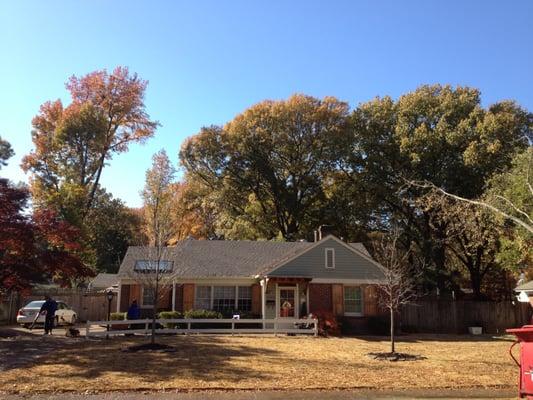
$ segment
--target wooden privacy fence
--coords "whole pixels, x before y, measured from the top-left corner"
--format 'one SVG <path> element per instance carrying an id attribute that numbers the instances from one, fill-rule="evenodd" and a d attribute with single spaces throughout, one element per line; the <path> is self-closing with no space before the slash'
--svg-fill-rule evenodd
<path id="1" fill-rule="evenodd" d="M 0 303 L 0 322 L 5 323 L 12 323 L 16 322 L 17 311 L 29 302 L 35 300 L 42 300 L 45 294 L 51 295 L 54 299 L 63 301 L 73 309 L 77 313 L 78 321 L 95 320 L 104 320 L 107 318 L 108 302 L 105 292 L 88 292 L 83 289 L 53 289 L 44 291 L 34 291 L 28 296 L 21 296 L 17 294 L 13 294 L 7 298 L 5 302 Z M 116 293 L 111 304 L 111 312 L 116 311 Z"/>
<path id="2" fill-rule="evenodd" d="M 507 328 L 520 327 L 530 323 L 531 313 L 531 306 L 527 303 L 523 303 L 507 301 L 497 302 L 437 300 L 433 301 L 420 301 L 404 306 L 401 311 L 401 326 L 404 331 L 439 333 L 467 333 L 468 327 L 481 326 L 484 332 L 491 333 L 504 333 Z"/>
<path id="3" fill-rule="evenodd" d="M 211 334 L 216 333 L 235 335 L 233 334 L 301 334 L 318 335 L 318 319 L 300 319 L 285 318 L 281 319 L 156 319 L 156 334 L 197 333 Z M 113 336 L 128 334 L 135 334 L 150 335 L 152 319 L 143 319 L 141 320 L 88 321 L 86 321 L 86 338 Z M 101 330 L 102 326 L 106 329 L 109 324 L 110 330 Z M 169 325 L 175 325 L 169 329 Z"/>

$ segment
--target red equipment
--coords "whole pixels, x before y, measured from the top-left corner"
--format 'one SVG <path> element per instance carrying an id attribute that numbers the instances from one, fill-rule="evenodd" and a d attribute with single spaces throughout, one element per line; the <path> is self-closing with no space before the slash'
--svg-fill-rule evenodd
<path id="1" fill-rule="evenodd" d="M 519 389 L 519 397 L 522 398 L 527 397 L 527 399 L 533 399 L 533 325 L 526 325 L 521 328 L 507 329 L 506 332 L 516 335 L 517 341 L 510 347 L 509 352 L 512 358 L 519 367 L 520 368 Z M 518 344 L 520 344 L 520 362 L 515 358 L 512 352 L 514 347 Z"/>

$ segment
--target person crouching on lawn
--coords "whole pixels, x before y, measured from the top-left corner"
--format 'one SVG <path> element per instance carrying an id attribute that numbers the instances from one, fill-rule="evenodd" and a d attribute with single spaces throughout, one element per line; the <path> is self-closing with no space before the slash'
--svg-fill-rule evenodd
<path id="1" fill-rule="evenodd" d="M 45 314 L 44 334 L 52 334 L 53 326 L 54 328 L 55 313 L 57 309 L 57 302 L 49 296 L 47 294 L 45 297 L 45 301 L 42 306 L 40 310 L 40 314 Z"/>

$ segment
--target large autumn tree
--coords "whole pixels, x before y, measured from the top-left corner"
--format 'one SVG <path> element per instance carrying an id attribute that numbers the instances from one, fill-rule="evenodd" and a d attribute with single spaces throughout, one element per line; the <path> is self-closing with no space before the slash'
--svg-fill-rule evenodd
<path id="1" fill-rule="evenodd" d="M 128 150 L 130 144 L 142 142 L 153 135 L 158 123 L 150 119 L 145 109 L 144 98 L 147 82 L 132 74 L 125 67 L 118 67 L 110 73 L 105 70 L 93 72 L 81 77 L 72 76 L 66 85 L 71 97 L 71 103 L 65 106 L 60 100 L 46 102 L 41 106 L 39 114 L 32 121 L 33 128 L 32 137 L 35 149 L 23 159 L 22 165 L 25 170 L 31 172 L 30 183 L 33 205 L 37 208 L 53 208 L 61 216 L 81 230 L 84 240 L 85 259 L 94 263 L 97 268 L 103 270 L 113 270 L 117 258 L 122 258 L 123 251 L 115 251 L 118 247 L 125 248 L 124 244 L 116 243 L 109 249 L 96 242 L 103 228 L 93 223 L 96 219 L 102 224 L 115 224 L 104 231 L 117 231 L 122 229 L 121 224 L 116 224 L 116 219 L 103 218 L 111 209 L 123 216 L 128 214 L 128 210 L 109 196 L 99 185 L 104 168 L 114 155 Z M 133 230 L 126 227 L 125 232 Z"/>
<path id="2" fill-rule="evenodd" d="M 295 95 L 284 101 L 264 101 L 249 108 L 223 127 L 213 126 L 204 128 L 181 147 L 180 158 L 186 171 L 187 180 L 200 182 L 211 195 L 220 215 L 220 231 L 230 238 L 247 238 L 251 239 L 280 237 L 286 240 L 295 240 L 306 236 L 324 220 L 324 205 L 327 201 L 324 188 L 331 161 L 336 155 L 334 149 L 336 143 L 345 130 L 349 109 L 348 104 L 331 97 L 320 100 L 309 96 Z"/>
<path id="3" fill-rule="evenodd" d="M 84 265 L 80 260 L 77 254 L 80 248 L 79 244 L 76 240 L 78 236 L 78 230 L 60 218 L 53 210 L 45 209 L 34 210 L 31 214 L 28 209 L 29 193 L 25 187 L 17 187 L 6 179 L 0 178 L 0 297 L 11 291 L 28 291 L 34 283 L 45 282 L 52 280 L 62 285 L 67 286 L 82 278 L 92 274 L 92 270 Z M 7 161 L 7 156 L 2 161 Z"/>
<path id="4" fill-rule="evenodd" d="M 71 77 L 66 85 L 71 97 L 71 103 L 65 107 L 60 100 L 48 102 L 42 105 L 39 113 L 33 120 L 32 140 L 36 149 L 23 159 L 23 168 L 32 173 L 31 186 L 35 204 L 49 204 L 58 205 L 63 208 L 70 208 L 72 201 L 77 211 L 77 217 L 83 220 L 88 214 L 92 207 L 99 188 L 100 179 L 106 163 L 116 154 L 126 151 L 131 143 L 142 142 L 153 135 L 158 123 L 151 120 L 145 110 L 144 95 L 147 83 L 134 74 L 130 74 L 127 68 L 117 67 L 111 74 L 104 70 L 93 72 L 82 77 Z"/>
<path id="5" fill-rule="evenodd" d="M 427 268 L 425 276 L 429 283 L 445 290 L 453 282 L 448 270 L 446 245 L 448 226 L 448 220 L 434 217 L 443 211 L 435 204 L 431 207 L 420 207 L 418 200 L 427 193 L 428 189 L 405 185 L 406 180 L 430 180 L 440 187 L 468 198 L 474 198 L 482 194 L 486 183 L 493 174 L 509 165 L 516 153 L 524 149 L 523 133 L 530 128 L 530 114 L 512 102 L 507 101 L 495 104 L 487 108 L 482 107 L 479 91 L 471 88 L 434 85 L 424 86 L 395 100 L 385 97 L 362 104 L 353 111 L 349 133 L 345 138 L 344 153 L 340 158 L 339 167 L 344 173 L 338 177 L 353 183 L 354 193 L 364 192 L 374 203 L 374 212 L 378 226 L 386 230 L 393 221 L 403 229 L 405 236 L 417 246 Z M 341 196 L 351 196 L 350 190 L 343 189 Z M 338 187 L 350 188 L 346 183 Z"/>

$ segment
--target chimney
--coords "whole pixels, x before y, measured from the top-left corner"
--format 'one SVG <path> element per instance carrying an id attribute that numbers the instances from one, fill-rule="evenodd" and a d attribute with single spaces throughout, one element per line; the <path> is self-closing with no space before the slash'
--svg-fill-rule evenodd
<path id="1" fill-rule="evenodd" d="M 323 239 L 325 237 L 331 234 L 334 234 L 334 226 L 332 225 L 320 225 L 318 231 L 318 239 L 319 241 Z"/>
<path id="2" fill-rule="evenodd" d="M 313 231 L 314 237 L 314 242 L 317 242 L 318 240 L 318 234 L 317 230 L 315 230 Z"/>

